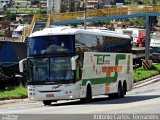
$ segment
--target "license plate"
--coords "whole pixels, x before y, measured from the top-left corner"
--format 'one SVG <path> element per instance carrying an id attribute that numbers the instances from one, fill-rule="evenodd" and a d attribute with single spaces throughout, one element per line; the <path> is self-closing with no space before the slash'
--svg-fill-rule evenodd
<path id="1" fill-rule="evenodd" d="M 54 97 L 54 94 L 46 94 L 46 97 Z"/>

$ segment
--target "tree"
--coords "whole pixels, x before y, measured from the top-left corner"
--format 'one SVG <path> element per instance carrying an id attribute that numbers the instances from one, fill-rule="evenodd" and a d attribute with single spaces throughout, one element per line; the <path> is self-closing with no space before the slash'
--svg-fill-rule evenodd
<path id="1" fill-rule="evenodd" d="M 11 13 L 11 11 L 7 10 L 5 12 L 7 20 L 11 20 L 12 21 L 16 19 L 16 14 L 15 13 Z"/>
<path id="2" fill-rule="evenodd" d="M 146 25 L 145 21 L 145 17 L 137 17 L 135 18 L 131 18 L 124 21 L 129 22 L 130 22 L 132 26 L 140 28 L 141 27 L 145 27 L 145 23 Z"/>
<path id="3" fill-rule="evenodd" d="M 46 9 L 41 9 L 37 11 L 37 14 L 47 14 L 47 13 Z"/>
<path id="4" fill-rule="evenodd" d="M 26 1 L 31 1 L 32 6 L 33 5 L 36 5 L 40 3 L 40 0 L 28 0 Z"/>
<path id="5" fill-rule="evenodd" d="M 67 12 L 68 8 L 67 4 L 63 3 L 62 5 L 61 3 L 61 11 L 62 13 Z"/>
<path id="6" fill-rule="evenodd" d="M 93 26 L 98 26 L 99 27 L 105 25 L 110 25 L 110 21 L 108 19 L 107 21 L 103 21 L 91 22 L 90 25 Z"/>

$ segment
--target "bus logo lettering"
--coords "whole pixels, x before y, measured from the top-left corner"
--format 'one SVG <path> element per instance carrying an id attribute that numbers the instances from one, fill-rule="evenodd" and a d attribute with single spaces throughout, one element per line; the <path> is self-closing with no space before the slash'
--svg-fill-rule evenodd
<path id="1" fill-rule="evenodd" d="M 110 60 L 107 60 L 107 58 L 111 55 L 93 55 L 97 57 L 97 65 L 108 64 L 110 64 Z"/>

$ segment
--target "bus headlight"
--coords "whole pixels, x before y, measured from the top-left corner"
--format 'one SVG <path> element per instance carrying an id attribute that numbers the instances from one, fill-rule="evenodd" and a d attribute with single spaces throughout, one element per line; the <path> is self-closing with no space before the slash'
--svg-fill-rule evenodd
<path id="1" fill-rule="evenodd" d="M 71 100 L 72 98 L 73 100 L 73 96 L 69 96 Z"/>
<path id="2" fill-rule="evenodd" d="M 32 97 L 29 99 L 33 100 L 35 98 Z"/>

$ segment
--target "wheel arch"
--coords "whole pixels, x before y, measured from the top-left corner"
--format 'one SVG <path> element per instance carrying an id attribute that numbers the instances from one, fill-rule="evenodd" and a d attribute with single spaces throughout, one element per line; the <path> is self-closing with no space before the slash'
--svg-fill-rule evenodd
<path id="1" fill-rule="evenodd" d="M 87 92 L 88 86 L 91 91 L 91 96 L 92 94 L 92 85 L 90 81 L 87 81 L 86 86 L 85 93 L 87 93 Z"/>

